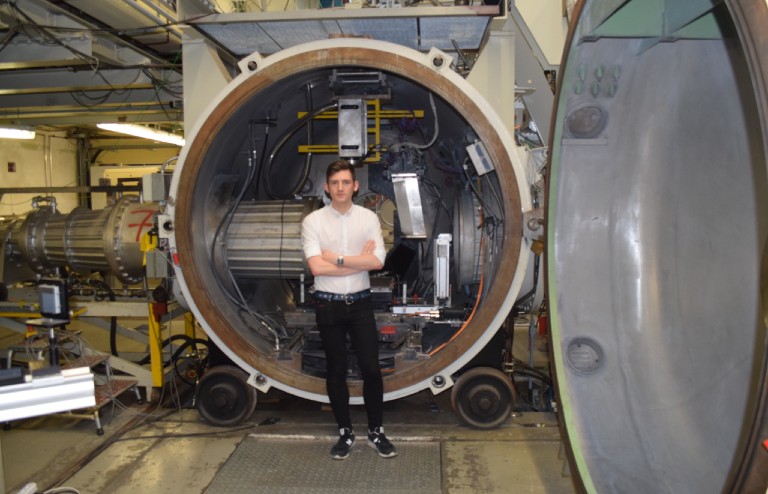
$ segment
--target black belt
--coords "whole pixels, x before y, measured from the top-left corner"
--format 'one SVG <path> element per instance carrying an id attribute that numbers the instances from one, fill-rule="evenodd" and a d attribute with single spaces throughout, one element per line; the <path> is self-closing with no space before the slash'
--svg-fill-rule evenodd
<path id="1" fill-rule="evenodd" d="M 360 300 L 370 297 L 371 293 L 371 289 L 367 289 L 358 292 L 346 294 L 339 294 L 320 291 L 316 291 L 312 294 L 315 299 L 327 301 L 342 301 L 351 304 Z"/>

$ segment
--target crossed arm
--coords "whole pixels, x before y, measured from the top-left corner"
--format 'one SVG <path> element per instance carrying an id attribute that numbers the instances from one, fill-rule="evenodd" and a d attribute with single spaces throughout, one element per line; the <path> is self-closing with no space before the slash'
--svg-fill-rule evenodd
<path id="1" fill-rule="evenodd" d="M 360 254 L 352 256 L 344 256 L 344 266 L 338 266 L 337 261 L 339 254 L 335 252 L 327 250 L 322 250 L 321 255 L 310 257 L 307 261 L 310 270 L 314 276 L 345 276 L 363 271 L 377 270 L 382 268 L 382 264 L 378 257 L 374 254 L 376 244 L 374 240 L 368 240 L 363 247 Z"/>

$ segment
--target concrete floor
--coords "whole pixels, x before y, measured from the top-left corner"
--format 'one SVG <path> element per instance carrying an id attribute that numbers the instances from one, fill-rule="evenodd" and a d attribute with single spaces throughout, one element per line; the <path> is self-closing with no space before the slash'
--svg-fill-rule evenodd
<path id="1" fill-rule="evenodd" d="M 244 437 L 250 434 L 282 438 L 310 438 L 327 443 L 329 449 L 335 439 L 331 413 L 323 406 L 284 395 L 259 406 L 251 418 L 239 426 L 231 428 L 214 427 L 203 423 L 194 409 L 149 409 L 145 406 L 130 404 L 111 413 L 105 408 L 105 436 L 97 436 L 92 422 L 56 417 L 47 417 L 14 422 L 10 430 L 1 431 L 6 492 L 16 492 L 29 482 L 36 482 L 39 491 L 63 486 L 77 489 L 81 493 L 202 493 Z M 560 454 L 560 438 L 555 415 L 550 413 L 516 413 L 499 429 L 488 431 L 470 429 L 458 424 L 446 396 L 431 397 L 426 392 L 386 405 L 386 430 L 395 444 L 411 441 L 435 441 L 440 443 L 442 490 L 445 494 L 504 493 L 575 493 L 570 477 L 564 475 L 564 461 Z M 360 429 L 364 423 L 364 410 L 354 406 L 353 418 Z M 354 469 L 355 454 L 344 463 Z M 388 468 L 389 460 L 381 459 L 381 468 Z M 258 425 L 270 419 L 278 421 L 270 425 Z M 361 440 L 355 448 L 367 448 Z"/>
<path id="2" fill-rule="evenodd" d="M 120 401 L 101 410 L 105 435 L 97 436 L 93 421 L 54 416 L 42 417 L 13 422 L 8 429 L 0 431 L 6 492 L 13 494 L 34 481 L 39 492 L 56 487 L 71 487 L 82 493 L 203 493 L 239 444 L 250 435 L 264 435 L 274 438 L 300 438 L 325 442 L 329 451 L 336 438 L 332 415 L 327 406 L 273 391 L 259 397 L 259 403 L 252 417 L 235 427 L 223 428 L 205 424 L 189 403 L 190 392 L 181 391 L 182 396 L 175 401 L 187 404 L 171 408 L 137 403 L 132 393 L 123 394 Z M 406 454 L 408 441 L 439 442 L 442 492 L 446 494 L 503 493 L 575 493 L 562 453 L 557 417 L 554 413 L 517 411 L 498 429 L 488 431 L 471 429 L 460 424 L 450 406 L 450 391 L 437 396 L 426 391 L 384 405 L 387 436 Z M 365 425 L 364 408 L 355 406 L 352 411 L 359 436 Z M 398 475 L 394 460 L 380 459 L 382 468 L 392 468 L 392 475 Z M 537 343 L 535 361 L 541 361 L 545 347 Z M 343 465 L 355 468 L 355 452 Z M 355 448 L 368 450 L 362 439 Z M 525 340 L 516 336 L 515 347 Z M 339 463 L 327 457 L 327 462 Z M 249 492 L 247 485 L 241 492 Z"/>

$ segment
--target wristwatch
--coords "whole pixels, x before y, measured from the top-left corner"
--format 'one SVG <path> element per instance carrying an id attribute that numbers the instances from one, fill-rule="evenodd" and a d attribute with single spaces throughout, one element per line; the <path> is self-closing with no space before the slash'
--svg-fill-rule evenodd
<path id="1" fill-rule="evenodd" d="M 342 267 L 344 263 L 344 259 L 342 255 L 339 255 L 336 262 L 337 266 Z"/>

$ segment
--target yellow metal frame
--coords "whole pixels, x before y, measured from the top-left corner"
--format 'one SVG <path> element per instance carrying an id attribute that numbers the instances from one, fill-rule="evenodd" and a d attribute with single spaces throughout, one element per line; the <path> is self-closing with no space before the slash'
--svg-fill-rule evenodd
<path id="1" fill-rule="evenodd" d="M 381 144 L 381 119 L 387 119 L 404 118 L 408 117 L 413 118 L 424 118 L 424 110 L 382 110 L 379 99 L 367 100 L 368 108 L 367 116 L 369 120 L 373 120 L 373 125 L 369 126 L 367 130 L 368 134 L 373 134 L 373 146 L 377 151 L 363 161 L 367 162 L 380 162 L 382 149 Z M 338 153 L 338 144 L 314 144 L 312 145 L 299 145 L 298 152 L 303 153 L 325 154 Z M 330 110 L 321 113 L 312 118 L 315 120 L 333 120 L 338 119 L 338 111 Z M 308 112 L 298 112 L 298 118 L 302 118 L 306 116 Z"/>
<path id="2" fill-rule="evenodd" d="M 196 320 L 194 316 L 191 312 L 186 312 L 184 315 L 185 331 L 185 335 L 195 340 L 196 336 Z"/>
<path id="3" fill-rule="evenodd" d="M 163 367 L 162 350 L 161 325 L 155 317 L 153 308 L 154 303 L 148 302 L 148 340 L 150 352 L 150 369 L 153 387 L 160 388 L 163 386 L 165 376 Z M 140 247 L 144 254 L 143 261 L 143 265 L 146 266 L 146 253 L 157 248 L 158 242 L 157 236 L 151 235 L 148 232 L 141 236 Z"/>
<path id="4" fill-rule="evenodd" d="M 148 303 L 148 310 L 149 314 L 148 321 L 148 339 L 150 351 L 150 368 L 153 388 L 161 388 L 164 383 L 164 375 L 162 353 L 161 326 L 154 316 L 153 303 Z"/>

